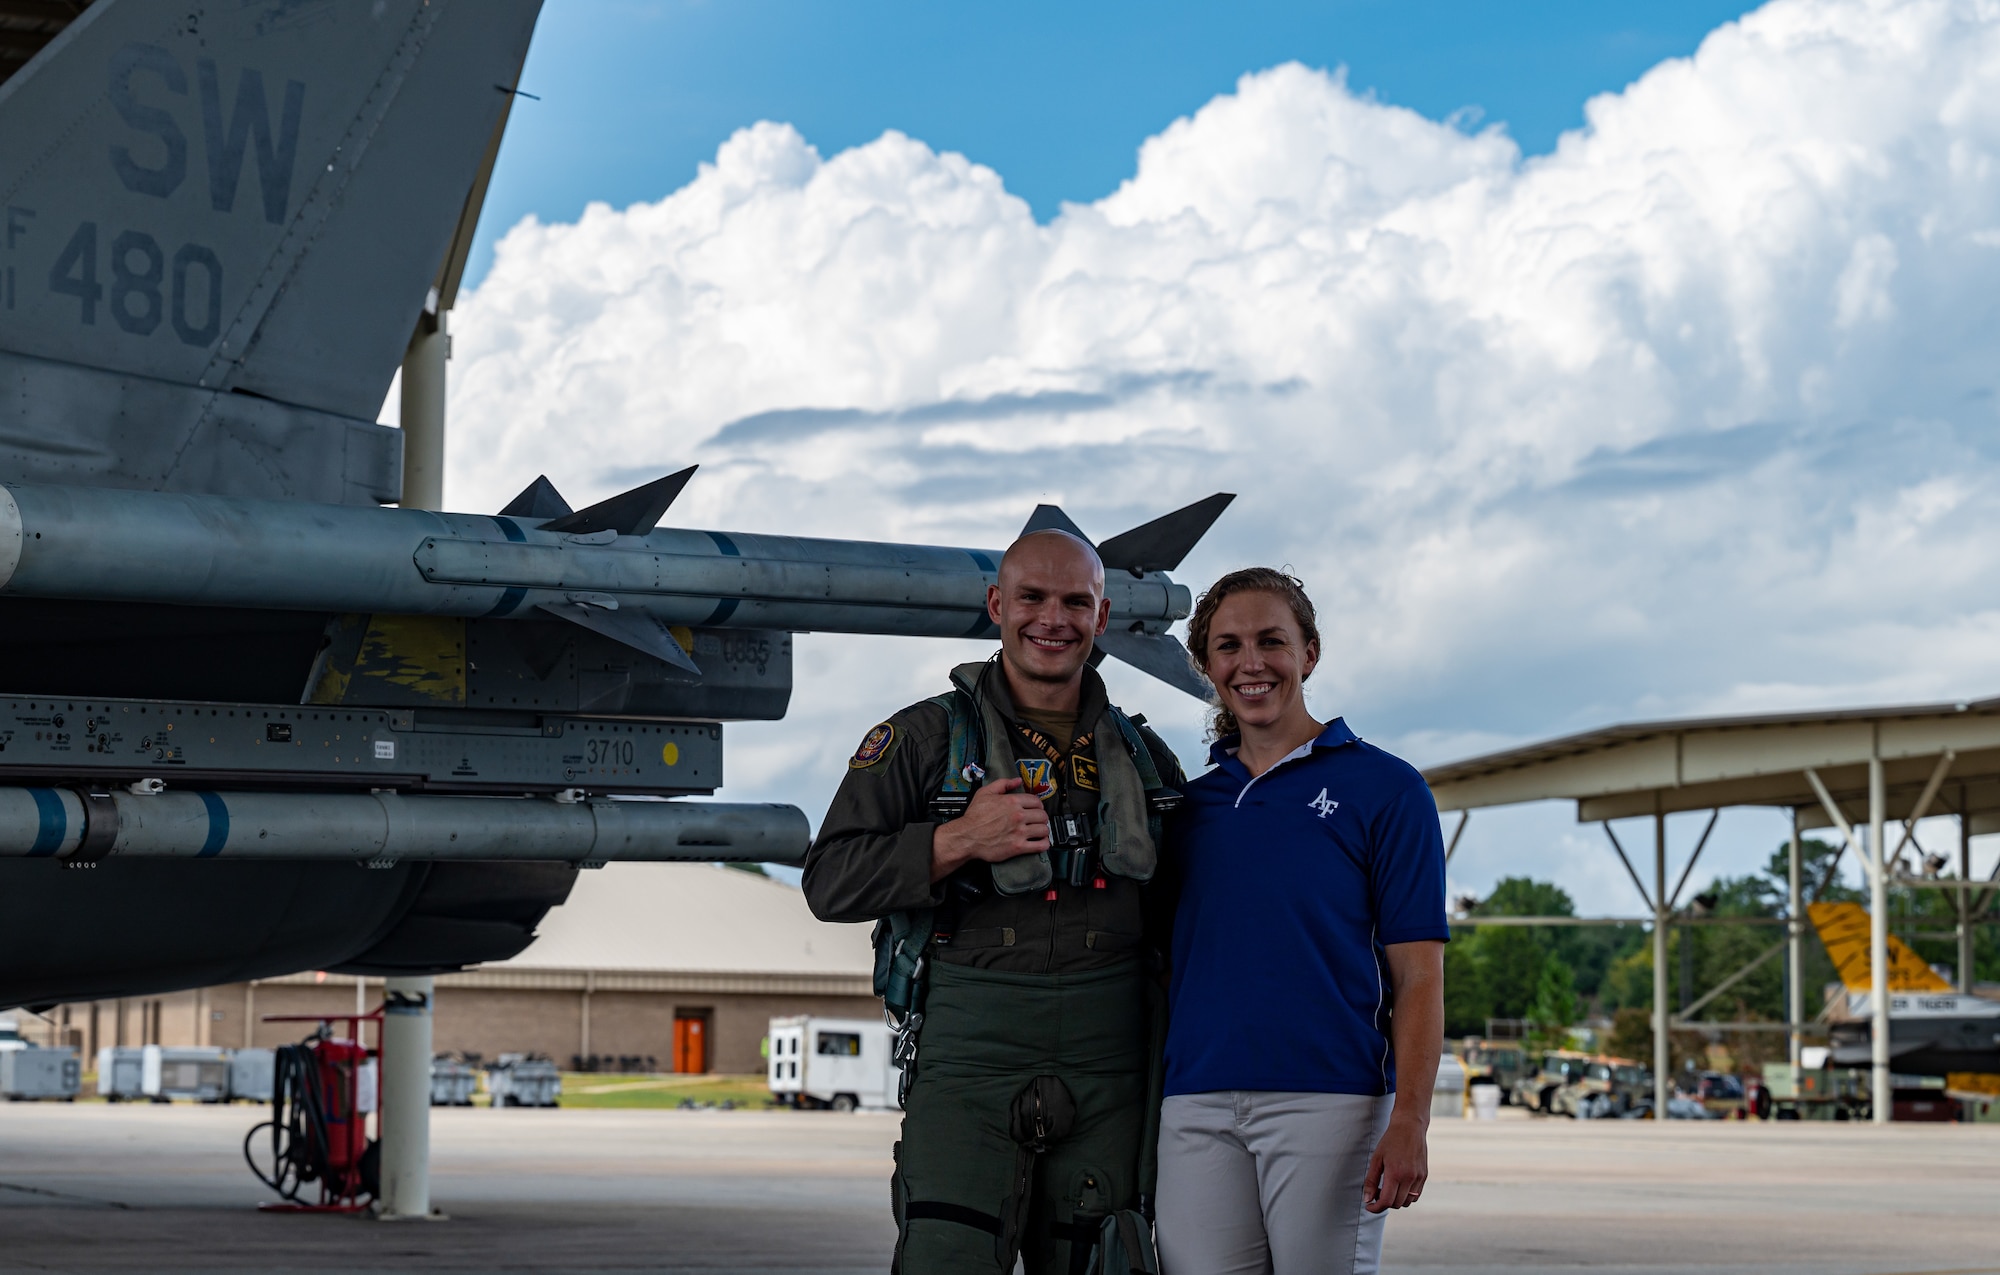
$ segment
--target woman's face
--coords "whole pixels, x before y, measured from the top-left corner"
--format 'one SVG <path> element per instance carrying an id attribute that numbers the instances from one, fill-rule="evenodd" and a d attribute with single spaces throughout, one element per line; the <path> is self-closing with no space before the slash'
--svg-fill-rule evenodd
<path id="1" fill-rule="evenodd" d="M 1306 642 L 1289 607 L 1281 597 L 1267 592 L 1240 592 L 1223 599 L 1212 618 L 1208 638 L 1206 670 L 1223 706 L 1246 728 L 1275 726 L 1295 713 L 1303 715 L 1302 682 L 1312 673 L 1319 656 L 1317 643 Z"/>

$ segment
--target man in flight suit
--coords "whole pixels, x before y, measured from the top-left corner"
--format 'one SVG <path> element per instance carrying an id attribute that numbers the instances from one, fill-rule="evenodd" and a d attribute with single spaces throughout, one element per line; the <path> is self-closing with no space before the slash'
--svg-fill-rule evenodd
<path id="1" fill-rule="evenodd" d="M 1002 639 L 998 658 L 953 670 L 954 695 L 906 707 L 865 736 L 804 865 L 804 893 L 819 918 L 843 923 L 928 913 L 927 985 L 892 1193 L 899 1230 L 895 1269 L 905 1275 L 1009 1274 L 1019 1252 L 1030 1275 L 1080 1272 L 1106 1214 L 1140 1207 L 1142 1144 L 1149 1129 L 1157 987 L 1174 902 L 1153 878 L 1158 864 L 1147 812 L 1169 802 L 1183 776 L 1166 746 L 1112 708 L 1088 657 L 1109 619 L 1101 561 L 1085 541 L 1062 531 L 1025 534 L 1006 554 L 986 603 Z M 953 755 L 971 756 L 955 789 L 973 791 L 957 817 L 945 800 Z"/>

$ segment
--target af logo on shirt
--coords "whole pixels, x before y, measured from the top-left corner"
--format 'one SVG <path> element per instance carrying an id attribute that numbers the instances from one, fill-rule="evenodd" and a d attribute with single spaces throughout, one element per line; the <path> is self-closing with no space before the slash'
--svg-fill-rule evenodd
<path id="1" fill-rule="evenodd" d="M 1018 760 L 1018 769 L 1025 791 L 1038 799 L 1046 800 L 1057 792 L 1052 764 L 1046 758 Z"/>
<path id="2" fill-rule="evenodd" d="M 1317 797 L 1307 803 L 1308 808 L 1315 810 L 1322 820 L 1339 807 L 1339 802 L 1335 800 L 1330 800 L 1327 789 L 1323 787 Z"/>

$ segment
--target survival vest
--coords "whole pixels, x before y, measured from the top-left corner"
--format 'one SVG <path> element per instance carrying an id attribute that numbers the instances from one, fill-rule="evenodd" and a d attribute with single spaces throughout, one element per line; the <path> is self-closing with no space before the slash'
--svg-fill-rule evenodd
<path id="1" fill-rule="evenodd" d="M 1095 862 L 1105 872 L 1143 883 L 1156 872 L 1164 816 L 1181 804 L 1181 795 L 1163 782 L 1139 725 L 1115 706 L 1107 705 L 1095 732 L 1100 791 L 1095 823 Z M 988 698 L 978 693 L 980 681 L 994 664 L 962 664 L 952 672 L 953 690 L 930 700 L 947 712 L 950 746 L 932 810 L 943 821 L 963 813 L 978 786 L 1013 774 L 1009 726 Z M 924 909 L 885 916 L 875 927 L 874 989 L 898 1034 L 895 1058 L 898 1067 L 913 1059 L 930 943 L 935 934 L 936 909 Z M 990 865 L 995 888 L 1006 895 L 1047 889 L 1056 876 L 1049 852 L 1042 852 Z M 992 766 L 989 745 L 997 739 L 1007 751 L 1004 763 Z"/>

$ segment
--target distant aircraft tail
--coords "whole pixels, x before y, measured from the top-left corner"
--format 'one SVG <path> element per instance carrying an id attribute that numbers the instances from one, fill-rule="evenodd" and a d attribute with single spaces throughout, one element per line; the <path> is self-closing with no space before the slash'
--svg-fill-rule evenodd
<path id="1" fill-rule="evenodd" d="M 400 483 L 400 437 L 373 422 L 419 317 L 454 288 L 541 0 L 97 0 L 0 86 L 0 377 L 0 479 L 343 500 L 393 500 Z"/>
<path id="2" fill-rule="evenodd" d="M 1855 902 L 1824 902 L 1808 905 L 1809 916 L 1848 991 L 1871 992 L 1870 919 L 1866 910 Z M 1950 992 L 1954 989 L 1901 939 L 1892 934 L 1888 936 L 1888 991 L 1893 992 Z"/>

